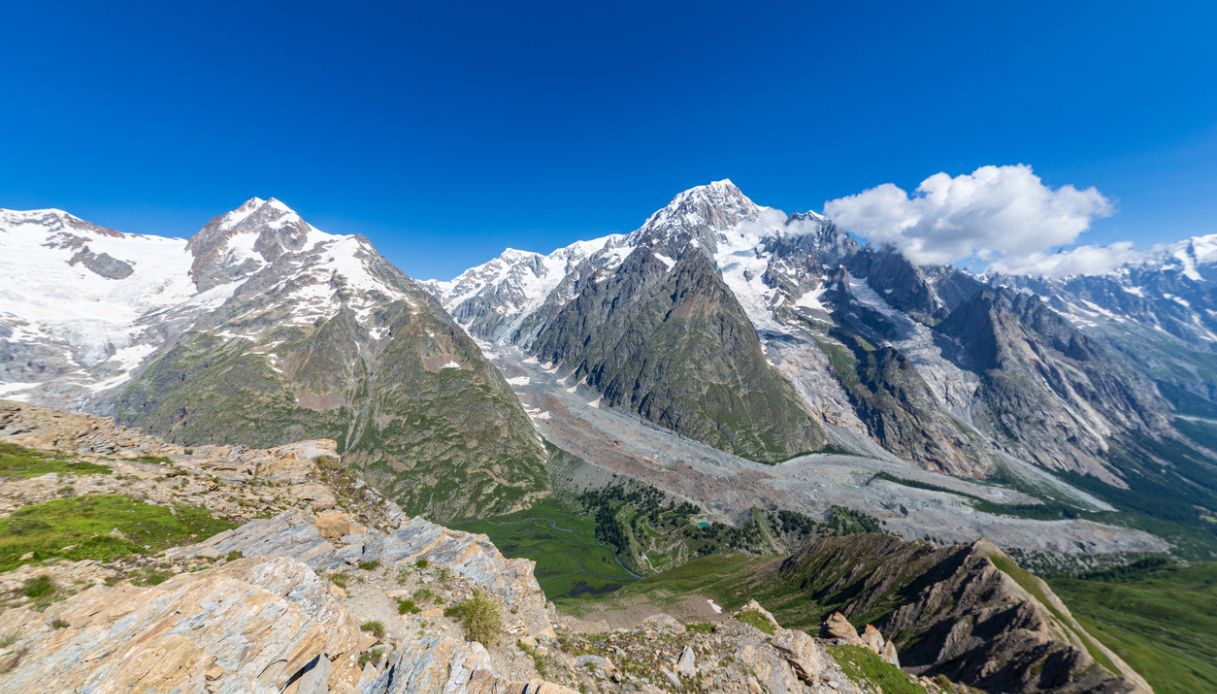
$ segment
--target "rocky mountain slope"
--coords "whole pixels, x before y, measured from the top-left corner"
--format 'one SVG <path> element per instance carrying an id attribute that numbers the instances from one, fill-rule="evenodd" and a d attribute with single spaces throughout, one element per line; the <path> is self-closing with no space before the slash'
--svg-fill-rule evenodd
<path id="1" fill-rule="evenodd" d="M 334 441 L 304 441 L 266 450 L 221 446 L 184 447 L 114 425 L 112 421 L 0 400 L 0 471 L 5 477 L 0 515 L 0 558 L 16 543 L 44 536 L 44 546 L 17 557 L 17 567 L 0 569 L 0 691 L 146 689 L 219 692 L 518 692 L 719 691 L 888 692 L 894 682 L 913 691 L 955 691 L 946 680 L 917 680 L 897 669 L 895 647 L 872 630 L 856 643 L 829 634 L 823 639 L 780 626 L 758 605 L 689 628 L 661 614 L 610 633 L 577 619 L 558 617 L 537 586 L 531 561 L 504 558 L 484 536 L 450 530 L 418 517 L 411 518 L 355 477 L 336 458 Z M 77 504 L 74 524 L 91 520 L 90 500 L 116 497 L 183 515 L 198 504 L 231 521 L 228 529 L 208 537 L 184 536 L 164 548 L 126 544 L 110 555 L 97 552 L 137 529 L 130 521 L 96 526 L 71 547 L 37 533 L 65 532 L 47 505 Z"/>
<path id="2" fill-rule="evenodd" d="M 603 396 L 592 404 L 609 404 L 726 451 L 763 461 L 827 446 L 869 456 L 894 455 L 930 470 L 971 477 L 1017 477 L 1020 460 L 1059 473 L 1095 478 L 1114 491 L 1141 483 L 1147 474 L 1118 452 L 1148 440 L 1197 449 L 1171 425 L 1172 400 L 1159 390 L 1164 382 L 1111 342 L 1071 318 L 1021 286 L 948 267 L 921 267 L 892 249 L 863 246 L 819 214 L 788 214 L 753 203 L 727 180 L 683 192 L 636 231 L 577 244 L 546 256 L 512 251 L 449 282 L 428 282 L 452 315 L 504 365 L 517 348 L 559 374 L 563 387 L 588 386 Z M 733 403 L 716 394 L 742 377 L 748 386 L 734 389 L 756 400 Z M 1182 474 L 1188 466 L 1141 447 L 1133 457 L 1149 457 Z M 737 417 L 741 411 L 755 412 L 771 429 Z M 767 440 L 778 435 L 789 443 L 776 448 Z M 690 324 L 686 316 L 711 318 Z"/>
<path id="3" fill-rule="evenodd" d="M 883 653 L 890 647 L 905 670 L 929 678 L 942 678 L 987 692 L 1144 692 L 1152 690 L 1142 677 L 1080 625 L 1049 587 L 987 541 L 946 546 L 904 541 L 890 535 L 858 534 L 824 538 L 780 559 L 758 560 L 739 555 L 700 558 L 676 571 L 634 583 L 604 602 L 589 618 L 611 621 L 649 605 L 675 606 L 676 615 L 703 614 L 706 601 L 723 609 L 749 609 L 749 603 L 771 609 L 774 622 Z M 860 633 L 853 625 L 867 625 Z"/>
<path id="4" fill-rule="evenodd" d="M 0 290 L 0 393 L 34 402 L 103 412 L 185 444 L 226 443 L 267 446 L 313 437 L 333 438 L 364 477 L 410 510 L 444 518 L 520 507 L 546 490 L 543 451 L 532 427 L 502 377 L 428 293 L 382 258 L 365 238 L 322 233 L 278 201 L 254 199 L 212 221 L 188 240 L 131 235 L 100 228 L 56 210 L 0 213 L 0 256 L 9 276 L 29 278 Z"/>

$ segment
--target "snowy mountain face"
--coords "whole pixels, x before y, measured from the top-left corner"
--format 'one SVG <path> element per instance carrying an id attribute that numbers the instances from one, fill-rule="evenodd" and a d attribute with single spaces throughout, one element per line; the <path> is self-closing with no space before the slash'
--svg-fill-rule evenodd
<path id="1" fill-rule="evenodd" d="M 444 517 L 467 512 L 468 503 L 507 511 L 545 488 L 543 447 L 502 377 L 427 291 L 384 260 L 364 237 L 323 233 L 279 201 L 255 198 L 214 219 L 189 239 L 125 234 L 93 225 L 58 210 L 0 212 L 0 270 L 15 280 L 0 288 L 0 397 L 115 414 L 120 423 L 140 426 L 183 443 L 239 443 L 266 446 L 312 437 L 337 438 L 349 463 L 367 467 L 365 477 L 413 511 Z M 475 450 L 481 440 L 498 442 L 496 455 Z M 452 485 L 468 487 L 468 494 L 435 491 Z M 416 462 L 422 458 L 433 463 L 424 470 Z"/>
<path id="2" fill-rule="evenodd" d="M 0 267 L 8 277 L 21 278 L 0 290 L 0 328 L 12 358 L 5 360 L 4 395 L 76 407 L 126 383 L 149 355 L 173 337 L 203 322 L 215 322 L 216 312 L 255 277 L 246 292 L 278 292 L 294 307 L 288 321 L 305 324 L 349 306 L 365 319 L 378 300 L 410 301 L 391 273 L 376 269 L 378 255 L 364 239 L 326 234 L 309 225 L 279 201 L 253 198 L 236 210 L 215 219 L 190 239 L 128 234 L 98 227 L 59 210 L 0 211 Z M 32 354 L 45 355 L 38 360 L 16 357 Z"/>
<path id="3" fill-rule="evenodd" d="M 655 335 L 667 335 L 666 315 L 678 314 L 691 285 L 713 296 L 714 282 L 679 283 L 666 280 L 700 256 L 748 319 L 769 368 L 797 393 L 797 406 L 839 446 L 872 452 L 879 447 L 930 469 L 968 476 L 991 475 L 1012 456 L 1052 469 L 1090 473 L 1118 487 L 1126 483 L 1108 460 L 1112 439 L 1166 429 L 1166 408 L 1148 378 L 1127 369 L 1127 361 L 1091 345 L 1077 327 L 1016 298 L 1018 293 L 951 268 L 920 268 L 892 250 L 861 247 L 826 219 L 813 213 L 791 215 L 755 204 L 727 180 L 684 191 L 632 233 L 574 245 L 546 256 L 511 251 L 452 280 L 430 284 L 447 309 L 471 334 L 494 345 L 516 345 L 603 393 L 610 404 L 746 457 L 710 431 L 736 419 L 732 408 L 708 409 L 681 401 L 663 375 L 678 370 L 688 336 L 652 345 L 648 337 L 612 329 L 617 314 L 645 323 L 646 309 L 663 315 L 650 324 Z M 737 360 L 716 366 L 705 362 L 700 376 L 713 382 L 752 368 Z M 710 300 L 724 311 L 713 319 L 719 325 L 730 324 L 731 306 Z M 743 343 L 719 347 L 740 356 L 751 348 Z M 950 333 L 938 328 L 954 314 Z M 687 421 L 700 417 L 711 422 L 692 427 Z M 705 390 L 681 396 L 707 399 Z M 654 401 L 668 403 L 655 414 Z M 1026 418 L 1028 406 L 1041 414 Z"/>
<path id="4" fill-rule="evenodd" d="M 1124 355 L 1152 379 L 1177 412 L 1187 416 L 1217 417 L 1217 280 L 1217 234 L 1153 246 L 1109 273 L 1058 278 L 1034 276 L 1000 276 L 992 279 L 993 283 L 1036 295 L 1078 329 Z"/>

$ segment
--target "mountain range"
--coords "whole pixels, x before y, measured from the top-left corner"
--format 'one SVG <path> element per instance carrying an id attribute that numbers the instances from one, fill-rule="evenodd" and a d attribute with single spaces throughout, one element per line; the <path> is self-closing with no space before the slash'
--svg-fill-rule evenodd
<path id="1" fill-rule="evenodd" d="M 20 280 L 0 289 L 0 396 L 108 414 L 183 444 L 211 442 L 269 446 L 307 437 L 332 437 L 364 478 L 406 508 L 442 519 L 481 516 L 525 507 L 552 488 L 544 439 L 570 449 L 575 438 L 621 414 L 601 451 L 620 445 L 631 420 L 647 427 L 647 445 L 673 451 L 694 442 L 764 476 L 838 460 L 849 468 L 917 482 L 921 490 L 946 484 L 966 498 L 990 492 L 952 479 L 1004 484 L 1012 504 L 1065 505 L 1064 518 L 1119 509 L 1201 528 L 1217 515 L 1217 477 L 1206 420 L 1217 412 L 1216 242 L 1210 236 L 1154 248 L 1110 274 L 1057 278 L 979 274 L 955 267 L 915 265 L 893 248 L 866 245 L 814 211 L 790 214 L 756 204 L 725 179 L 685 191 L 631 232 L 582 241 L 546 254 L 511 250 L 450 280 L 415 282 L 386 261 L 366 238 L 322 233 L 278 200 L 253 198 L 185 239 L 127 234 L 93 225 L 60 210 L 0 211 L 4 272 Z M 745 512 L 679 475 L 609 462 L 610 452 L 576 451 L 593 468 L 637 479 L 727 515 Z M 584 406 L 542 410 L 537 401 L 584 398 Z M 919 514 L 874 503 L 894 518 Z"/>
<path id="2" fill-rule="evenodd" d="M 288 603 L 324 596 L 338 645 L 259 645 L 311 654 L 282 665 L 180 666 L 174 678 L 274 679 L 277 690 L 419 691 L 468 685 L 480 691 L 571 691 L 547 678 L 594 692 L 641 686 L 670 690 L 1143 692 L 1188 690 L 1214 676 L 1202 663 L 1177 687 L 1178 669 L 1209 657 L 1205 609 L 1095 620 L 1091 595 L 1130 575 L 1151 600 L 1203 601 L 1217 539 L 1217 235 L 1152 247 L 1107 273 L 1061 277 L 997 274 L 913 263 L 895 248 L 867 244 L 816 212 L 789 213 L 756 204 L 728 180 L 682 192 L 631 232 L 577 242 L 548 254 L 511 250 L 450 280 L 412 280 L 387 261 L 364 236 L 324 233 L 277 199 L 253 198 L 185 238 L 120 233 L 58 210 L 0 211 L 0 376 L 3 411 L 0 471 L 6 486 L 0 592 L 23 632 L 0 635 L 0 681 L 44 679 L 57 653 L 110 652 L 126 639 L 92 642 L 99 603 L 139 612 L 138 631 L 159 638 L 165 620 L 192 619 L 207 630 L 173 642 L 192 654 L 232 643 L 269 589 Z M 149 544 L 127 536 L 147 529 L 123 513 L 201 525 Z M 485 599 L 504 608 L 503 624 L 482 635 L 468 611 Z M 1081 595 L 1078 617 L 1031 568 Z M 229 593 L 240 596 L 229 618 L 212 615 L 211 604 Z M 34 581 L 46 579 L 53 595 L 40 602 Z M 116 664 L 74 669 L 79 680 Z M 136 667 L 131 682 L 162 676 Z M 63 535 L 88 522 L 101 531 Z"/>
<path id="3" fill-rule="evenodd" d="M 864 456 L 893 455 L 928 470 L 969 478 L 1008 479 L 1025 475 L 1024 462 L 1119 501 L 1181 487 L 1191 507 L 1175 517 L 1195 521 L 1213 516 L 1217 478 L 1206 440 L 1179 418 L 1213 416 L 1213 278 L 1217 277 L 1212 236 L 1156 248 L 1109 275 L 1072 277 L 986 276 L 951 266 L 916 266 L 893 248 L 866 246 L 815 212 L 790 214 L 755 204 L 728 180 L 682 192 L 633 232 L 574 244 L 546 255 L 512 250 L 449 281 L 427 283 L 458 323 L 492 350 L 510 346 L 599 394 L 604 403 L 719 449 L 759 462 L 776 462 L 804 452 L 847 452 Z"/>

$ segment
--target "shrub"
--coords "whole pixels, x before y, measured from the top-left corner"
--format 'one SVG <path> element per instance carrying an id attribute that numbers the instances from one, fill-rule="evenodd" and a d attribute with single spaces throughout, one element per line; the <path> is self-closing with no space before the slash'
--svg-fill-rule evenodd
<path id="1" fill-rule="evenodd" d="M 373 571 L 380 567 L 380 562 L 377 560 L 372 560 L 368 561 L 362 561 L 358 563 L 358 567 L 362 570 L 367 571 Z"/>
<path id="2" fill-rule="evenodd" d="M 398 598 L 397 600 L 398 614 L 404 614 L 408 613 L 415 614 L 420 613 L 420 609 L 417 604 L 413 599 L 403 598 Z"/>
<path id="3" fill-rule="evenodd" d="M 383 650 L 379 648 L 375 648 L 360 655 L 359 662 L 360 669 L 369 664 L 377 664 L 383 655 Z"/>
<path id="4" fill-rule="evenodd" d="M 423 558 L 416 561 L 414 566 L 419 569 L 425 569 L 429 567 L 429 563 L 427 559 Z"/>
<path id="5" fill-rule="evenodd" d="M 384 638 L 385 633 L 385 629 L 382 623 L 376 620 L 370 620 L 360 625 L 361 630 L 370 633 L 378 639 Z"/>
<path id="6" fill-rule="evenodd" d="M 27 598 L 36 599 L 50 596 L 56 591 L 56 587 L 52 579 L 47 575 L 42 575 L 26 580 L 23 585 L 22 592 Z"/>
<path id="7" fill-rule="evenodd" d="M 450 607 L 445 611 L 445 615 L 457 619 L 463 626 L 467 640 L 476 641 L 485 645 L 492 645 L 501 632 L 502 624 L 500 609 L 496 601 L 483 591 L 476 591 L 473 596 Z"/>

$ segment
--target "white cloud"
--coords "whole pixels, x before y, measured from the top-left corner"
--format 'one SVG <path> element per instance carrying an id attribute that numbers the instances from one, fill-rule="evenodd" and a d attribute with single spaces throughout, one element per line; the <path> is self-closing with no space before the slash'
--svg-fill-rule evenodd
<path id="1" fill-rule="evenodd" d="M 1134 263 L 1144 258 L 1144 253 L 1135 250 L 1131 242 L 1123 241 L 1104 246 L 1096 245 L 1085 245 L 1054 253 L 1036 252 L 1023 256 L 1002 258 L 992 263 L 989 269 L 1006 274 L 1025 274 L 1064 277 L 1075 275 L 1090 275 L 1107 274 L 1127 263 Z"/>
<path id="2" fill-rule="evenodd" d="M 1080 190 L 1070 184 L 1055 189 L 1045 185 L 1028 165 L 982 166 L 974 172 L 953 177 L 941 172 L 925 179 L 911 195 L 894 184 L 886 183 L 851 196 L 825 202 L 825 213 L 841 226 L 876 243 L 891 243 L 917 264 L 940 264 L 978 258 L 994 268 L 1049 261 L 1051 249 L 1074 242 L 1096 219 L 1113 214 L 1114 204 L 1093 187 Z M 1084 263 L 1083 254 L 1075 262 Z"/>

